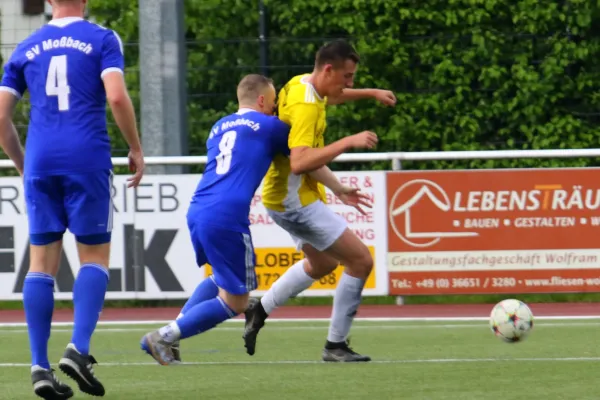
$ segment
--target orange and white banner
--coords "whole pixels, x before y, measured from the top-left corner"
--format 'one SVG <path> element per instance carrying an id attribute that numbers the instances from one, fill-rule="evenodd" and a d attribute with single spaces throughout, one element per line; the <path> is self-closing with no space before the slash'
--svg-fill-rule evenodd
<path id="1" fill-rule="evenodd" d="M 600 186 L 600 169 L 532 169 L 528 170 L 489 170 L 400 172 L 387 174 L 388 222 L 388 262 L 390 293 L 395 295 L 426 294 L 558 292 L 591 292 L 600 290 Z"/>

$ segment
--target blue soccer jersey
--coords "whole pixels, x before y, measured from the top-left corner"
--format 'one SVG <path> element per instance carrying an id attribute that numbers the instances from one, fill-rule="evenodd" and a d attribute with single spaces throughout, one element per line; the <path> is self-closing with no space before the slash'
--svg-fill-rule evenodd
<path id="1" fill-rule="evenodd" d="M 242 109 L 237 113 L 226 117 L 217 122 L 212 129 L 207 142 L 208 154 L 208 162 L 201 180 L 193 197 L 187 216 L 190 233 L 198 265 L 211 264 L 215 281 L 218 286 L 233 294 L 243 294 L 255 289 L 257 284 L 255 270 L 255 255 L 249 228 L 249 211 L 255 193 L 276 154 L 289 155 L 288 140 L 289 126 L 282 122 L 278 118 L 247 109 Z"/>
<path id="2" fill-rule="evenodd" d="M 30 93 L 31 111 L 25 150 L 25 173 L 54 175 L 75 172 L 103 170 L 112 168 L 110 153 L 110 144 L 106 122 L 106 95 L 101 76 L 112 71 L 124 71 L 123 45 L 116 33 L 80 18 L 71 17 L 53 20 L 20 43 L 5 66 L 0 90 L 8 91 L 20 98 L 28 89 Z"/>
<path id="3" fill-rule="evenodd" d="M 274 116 L 270 116 L 251 110 L 243 109 L 236 113 L 228 116 L 218 121 L 211 130 L 207 143 L 207 153 L 208 161 L 202 178 L 194 194 L 190 210 L 211 225 L 243 232 L 249 232 L 249 214 L 251 202 L 275 155 L 279 153 L 289 155 L 289 150 L 287 140 L 290 127 Z"/>
<path id="4" fill-rule="evenodd" d="M 24 186 L 31 244 L 44 245 L 60 239 L 67 228 L 76 236 L 78 241 L 87 244 L 108 243 L 112 226 L 112 202 L 111 197 L 112 175 L 111 152 L 106 120 L 106 94 L 102 77 L 111 72 L 123 73 L 124 65 L 123 45 L 116 33 L 80 18 L 69 17 L 53 20 L 19 44 L 4 69 L 0 90 L 10 92 L 20 99 L 28 89 L 31 106 L 30 118 L 25 148 Z"/>

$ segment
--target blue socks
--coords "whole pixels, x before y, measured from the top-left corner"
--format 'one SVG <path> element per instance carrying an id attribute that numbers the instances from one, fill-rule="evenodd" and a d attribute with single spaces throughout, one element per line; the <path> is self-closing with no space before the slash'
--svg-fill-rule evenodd
<path id="1" fill-rule="evenodd" d="M 36 272 L 30 272 L 25 276 L 23 291 L 23 302 L 28 329 L 32 362 L 32 366 L 37 365 L 46 369 L 51 368 L 48 359 L 48 342 L 50 337 L 52 318 L 54 306 L 54 278 L 48 274 Z M 108 282 L 108 270 L 96 264 L 86 264 L 81 267 L 73 289 L 73 297 L 75 312 L 73 337 L 72 342 L 81 354 L 88 354 L 92 334 L 95 329 L 103 304 Z"/>
<path id="2" fill-rule="evenodd" d="M 196 305 L 189 310 L 184 316 L 177 321 L 181 334 L 179 339 L 184 339 L 193 336 L 211 329 L 217 325 L 228 319 L 235 317 L 236 313 L 219 297 L 216 297 Z"/>
<path id="3" fill-rule="evenodd" d="M 81 354 L 85 355 L 89 354 L 90 341 L 100 316 L 102 310 L 109 279 L 108 270 L 97 264 L 83 264 L 80 269 L 73 288 L 74 316 L 74 327 L 72 339 L 72 343 Z"/>
<path id="4" fill-rule="evenodd" d="M 51 275 L 35 272 L 30 272 L 25 276 L 23 291 L 23 300 L 25 313 L 29 336 L 31 354 L 32 358 L 32 366 L 37 365 L 48 370 L 50 366 L 48 359 L 48 343 L 50 336 L 52 318 L 54 306 L 54 279 Z"/>
<path id="5" fill-rule="evenodd" d="M 160 329 L 159 332 L 163 338 L 168 342 L 173 342 L 180 339 L 185 339 L 198 334 L 209 330 L 226 320 L 235 317 L 236 313 L 219 297 L 214 298 L 203 302 L 194 306 L 182 317 L 168 325 Z"/>
<path id="6" fill-rule="evenodd" d="M 218 294 L 219 289 L 214 280 L 214 278 L 212 275 L 200 282 L 195 290 L 183 307 L 181 311 L 180 316 L 185 315 L 190 309 L 196 305 L 208 300 L 215 298 Z"/>

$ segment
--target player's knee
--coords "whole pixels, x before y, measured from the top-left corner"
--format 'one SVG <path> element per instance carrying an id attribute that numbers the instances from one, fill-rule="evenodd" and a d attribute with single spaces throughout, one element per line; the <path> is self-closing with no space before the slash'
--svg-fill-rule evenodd
<path id="1" fill-rule="evenodd" d="M 310 262 L 307 260 L 305 260 L 304 268 L 307 275 L 314 279 L 319 279 L 323 277 L 328 275 L 336 269 L 338 264 L 337 261 L 330 260 L 326 261 L 314 262 Z"/>
<path id="2" fill-rule="evenodd" d="M 53 233 L 33 234 L 30 235 L 30 244 L 31 242 L 29 258 L 30 260 L 29 272 L 38 272 L 56 276 L 59 268 L 62 251 L 62 232 L 51 232 Z"/>
<path id="3" fill-rule="evenodd" d="M 111 237 L 110 233 L 101 233 L 103 234 L 87 235 L 80 235 L 76 236 L 77 246 L 81 265 L 90 263 L 97 264 L 108 267 L 110 255 L 110 243 Z"/>
<path id="4" fill-rule="evenodd" d="M 351 271 L 353 275 L 365 279 L 367 279 L 371 272 L 373 268 L 374 261 L 372 256 L 365 245 L 364 248 L 358 255 L 348 262 L 345 263 L 345 267 Z"/>
<path id="5" fill-rule="evenodd" d="M 232 311 L 236 314 L 240 314 L 244 312 L 248 308 L 249 298 L 249 292 L 241 295 L 235 295 L 227 292 L 222 289 L 219 292 L 219 296 Z"/>
<path id="6" fill-rule="evenodd" d="M 238 315 L 243 313 L 247 310 L 249 302 L 248 298 L 244 299 L 246 300 L 240 301 L 235 303 L 235 305 L 228 305 L 235 314 Z"/>

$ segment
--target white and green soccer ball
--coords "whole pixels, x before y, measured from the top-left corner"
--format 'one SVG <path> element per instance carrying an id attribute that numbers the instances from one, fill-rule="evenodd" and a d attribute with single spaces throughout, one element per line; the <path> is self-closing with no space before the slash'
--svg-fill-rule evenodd
<path id="1" fill-rule="evenodd" d="M 529 334 L 532 330 L 534 317 L 529 307 L 521 301 L 514 299 L 506 299 L 495 305 L 490 315 L 490 326 L 493 332 L 497 337 L 506 342 L 511 343 L 523 341 Z"/>

